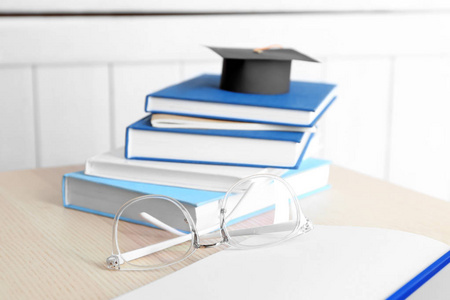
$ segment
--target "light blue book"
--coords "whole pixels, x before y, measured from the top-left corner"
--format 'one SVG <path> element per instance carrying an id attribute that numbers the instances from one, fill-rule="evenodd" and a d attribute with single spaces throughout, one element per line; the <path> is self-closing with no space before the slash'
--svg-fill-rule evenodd
<path id="1" fill-rule="evenodd" d="M 125 157 L 129 159 L 134 159 L 191 163 L 231 165 L 254 167 L 298 168 L 313 136 L 313 132 L 264 131 L 252 130 L 228 130 L 206 129 L 162 128 L 153 127 L 150 121 L 152 116 L 148 116 L 127 127 Z"/>
<path id="2" fill-rule="evenodd" d="M 86 175 L 81 171 L 65 174 L 62 183 L 63 201 L 64 207 L 113 218 L 118 209 L 127 201 L 136 197 L 148 194 L 165 195 L 178 200 L 186 207 L 196 223 L 199 230 L 213 226 L 218 222 L 218 202 L 226 193 L 152 184 L 98 177 Z M 298 170 L 288 170 L 283 176 L 296 190 L 300 198 L 328 188 L 329 161 L 314 159 L 307 159 Z M 154 202 L 148 209 L 155 217 L 176 228 L 184 228 L 186 224 L 171 220 L 171 213 L 160 203 Z M 251 214 L 266 207 L 250 207 L 244 214 Z"/>
<path id="3" fill-rule="evenodd" d="M 220 75 L 205 74 L 169 87 L 148 95 L 146 99 L 146 112 L 160 113 L 240 121 L 296 126 L 313 126 L 321 116 L 329 107 L 336 97 L 334 84 L 310 82 L 291 81 L 290 90 L 287 94 L 271 95 L 262 95 L 238 93 L 227 91 L 220 89 Z"/>

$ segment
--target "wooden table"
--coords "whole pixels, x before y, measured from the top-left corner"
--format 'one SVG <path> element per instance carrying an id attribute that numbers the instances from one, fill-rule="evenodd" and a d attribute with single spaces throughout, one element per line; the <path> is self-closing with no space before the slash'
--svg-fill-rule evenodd
<path id="1" fill-rule="evenodd" d="M 63 208 L 61 193 L 61 180 L 64 173 L 81 170 L 82 166 L 65 167 L 0 173 L 0 256 L 1 260 L 0 285 L 0 298 L 57 298 L 61 299 L 76 298 L 109 298 L 120 295 L 168 274 L 207 255 L 207 251 L 197 251 L 192 258 L 172 268 L 168 268 L 158 271 L 136 272 L 116 272 L 105 269 L 104 264 L 105 258 L 110 255 L 111 247 L 112 219 Z M 450 244 L 450 203 L 439 200 L 336 166 L 332 166 L 330 181 L 332 189 L 301 200 L 301 204 L 306 216 L 316 224 L 365 226 L 380 227 L 401 230 L 424 235 Z"/>

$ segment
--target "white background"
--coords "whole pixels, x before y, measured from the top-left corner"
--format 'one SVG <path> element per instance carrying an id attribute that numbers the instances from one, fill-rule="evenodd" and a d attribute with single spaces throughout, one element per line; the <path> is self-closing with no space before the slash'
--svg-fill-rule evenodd
<path id="1" fill-rule="evenodd" d="M 450 200 L 450 18 L 450 5 L 443 1 L 381 1 L 371 4 L 348 0 L 338 5 L 333 1 L 283 1 L 279 2 L 249 1 L 226 1 L 219 3 L 207 1 L 44 1 L 4 1 L 0 3 L 0 93 L 0 171 L 83 163 L 86 158 L 124 144 L 125 127 L 144 115 L 144 96 L 155 90 L 201 73 L 220 73 L 221 59 L 201 45 L 257 47 L 275 43 L 294 48 L 322 61 L 319 65 L 297 62 L 293 63 L 292 79 L 333 82 L 339 84 L 339 98 L 322 122 L 318 139 L 321 146 L 320 156 L 331 160 L 336 164 L 446 200 Z M 138 16 L 111 16 L 110 13 L 145 14 Z"/>

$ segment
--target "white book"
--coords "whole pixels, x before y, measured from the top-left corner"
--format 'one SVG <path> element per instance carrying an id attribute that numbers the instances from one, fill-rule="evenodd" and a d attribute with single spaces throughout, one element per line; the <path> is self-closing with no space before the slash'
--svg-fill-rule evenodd
<path id="1" fill-rule="evenodd" d="M 155 160 L 164 161 L 196 163 L 232 165 L 260 167 L 297 168 L 314 133 L 308 132 L 264 131 L 229 130 L 219 130 L 156 128 L 150 125 L 150 115 L 127 127 L 127 135 L 125 157 L 131 159 Z"/>
<path id="2" fill-rule="evenodd" d="M 233 184 L 243 178 L 254 174 L 263 173 L 268 173 L 280 176 L 289 170 L 278 168 L 265 168 L 234 166 L 202 164 L 177 163 L 171 162 L 126 159 L 124 156 L 124 148 L 122 147 L 111 151 L 97 155 L 88 159 L 85 165 L 85 174 L 95 176 L 115 179 L 181 187 L 225 192 Z"/>
<path id="3" fill-rule="evenodd" d="M 448 279 L 444 273 L 449 271 L 450 264 L 422 286 L 436 267 L 436 261 L 445 264 L 441 259 L 450 257 L 450 246 L 427 237 L 400 231 L 376 228 L 315 225 L 314 229 L 307 233 L 275 246 L 267 248 L 250 250 L 223 250 L 156 281 L 121 296 L 116 299 L 187 299 L 192 297 L 199 300 L 206 299 L 306 299 L 310 300 L 335 299 L 405 299 L 411 290 L 411 299 L 449 299 L 450 287 Z M 430 282 L 440 274 L 444 275 L 434 283 Z M 428 274 L 421 277 L 427 270 Z"/>

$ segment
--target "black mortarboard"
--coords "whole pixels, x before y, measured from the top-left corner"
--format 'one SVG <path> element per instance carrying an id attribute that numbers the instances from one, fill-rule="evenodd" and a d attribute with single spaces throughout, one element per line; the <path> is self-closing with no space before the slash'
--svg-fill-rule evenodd
<path id="1" fill-rule="evenodd" d="M 254 49 L 224 48 L 210 47 L 209 48 L 224 58 L 223 64 L 220 88 L 224 90 L 241 93 L 262 94 L 280 94 L 289 92 L 291 63 L 292 60 L 299 60 L 313 62 L 318 62 L 318 61 L 292 49 L 268 49 L 266 48 Z"/>

